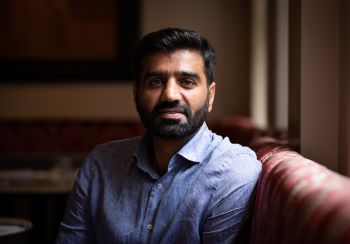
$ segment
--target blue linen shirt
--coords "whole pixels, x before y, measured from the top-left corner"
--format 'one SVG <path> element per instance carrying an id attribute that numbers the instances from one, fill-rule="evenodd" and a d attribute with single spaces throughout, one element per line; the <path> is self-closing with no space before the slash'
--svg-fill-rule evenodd
<path id="1" fill-rule="evenodd" d="M 250 149 L 236 144 L 231 144 L 229 140 L 211 132 L 204 123 L 196 135 L 175 154 L 169 162 L 167 174 L 160 176 L 152 166 L 148 152 L 149 146 L 147 136 L 125 140 L 108 142 L 97 146 L 89 155 L 79 172 L 57 237 L 56 243 L 201 243 L 233 243 L 242 226 L 250 217 L 254 190 L 261 168 L 261 164 Z"/>

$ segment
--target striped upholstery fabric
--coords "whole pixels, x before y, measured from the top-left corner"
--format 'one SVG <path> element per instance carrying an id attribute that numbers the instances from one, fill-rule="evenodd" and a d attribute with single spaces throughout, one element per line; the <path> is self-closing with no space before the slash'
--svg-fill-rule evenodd
<path id="1" fill-rule="evenodd" d="M 258 184 L 252 227 L 250 243 L 257 244 L 272 244 L 277 243 L 281 244 L 320 243 L 334 244 L 339 243 L 350 244 L 350 179 L 342 176 L 314 162 L 303 157 L 299 154 L 285 147 L 277 146 L 272 143 L 266 143 L 264 147 L 260 147 L 257 151 L 258 156 L 263 165 L 263 169 Z"/>

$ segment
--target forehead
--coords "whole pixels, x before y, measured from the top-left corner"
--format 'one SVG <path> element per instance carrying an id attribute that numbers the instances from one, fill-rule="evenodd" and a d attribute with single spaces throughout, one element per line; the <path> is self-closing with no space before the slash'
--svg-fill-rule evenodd
<path id="1" fill-rule="evenodd" d="M 204 73 L 204 61 L 201 54 L 197 51 L 193 50 L 181 49 L 170 53 L 164 52 L 160 52 L 154 53 L 148 56 L 143 60 L 142 65 L 142 73 L 153 71 L 161 71 L 165 72 L 180 71 L 194 71 Z"/>

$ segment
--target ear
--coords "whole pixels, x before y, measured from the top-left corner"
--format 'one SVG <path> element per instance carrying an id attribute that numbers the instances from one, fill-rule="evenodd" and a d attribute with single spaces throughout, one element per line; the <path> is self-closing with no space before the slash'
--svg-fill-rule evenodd
<path id="1" fill-rule="evenodd" d="M 208 90 L 209 92 L 209 99 L 208 112 L 211 112 L 213 106 L 215 95 L 215 91 L 216 83 L 213 81 L 210 85 Z"/>

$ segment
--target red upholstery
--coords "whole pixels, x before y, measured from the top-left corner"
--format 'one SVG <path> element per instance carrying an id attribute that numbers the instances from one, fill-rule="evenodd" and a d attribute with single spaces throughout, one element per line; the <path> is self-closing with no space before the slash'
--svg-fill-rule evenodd
<path id="1" fill-rule="evenodd" d="M 93 149 L 94 146 L 105 141 L 129 138 L 140 135 L 144 132 L 144 128 L 138 120 L 27 120 L 4 120 L 0 122 L 0 155 L 11 155 L 18 154 L 26 156 L 29 154 L 82 153 L 86 153 Z"/>
<path id="2" fill-rule="evenodd" d="M 122 120 L 118 119 L 110 120 L 72 120 L 68 119 L 52 120 L 0 120 L 0 169 L 30 168 L 37 169 L 45 169 L 53 167 L 58 164 L 63 160 L 69 160 L 74 167 L 79 167 L 84 160 L 87 153 L 93 149 L 97 144 L 107 141 L 125 139 L 141 135 L 145 132 L 141 122 L 137 119 L 126 119 Z M 232 142 L 247 145 L 257 134 L 252 122 L 248 118 L 240 117 L 222 117 L 212 119 L 207 123 L 210 129 L 219 134 L 229 137 Z"/>
<path id="3" fill-rule="evenodd" d="M 138 119 L 130 119 L 128 120 L 4 120 L 0 121 L 0 155 L 16 155 L 20 154 L 26 156 L 29 154 L 72 153 L 87 153 L 97 144 L 107 141 L 135 137 L 144 133 L 144 128 Z M 246 145 L 252 140 L 256 133 L 256 129 L 248 118 L 240 117 L 226 117 L 212 119 L 208 122 L 208 126 L 215 132 L 221 135 L 229 137 L 232 142 L 239 143 Z"/>
<path id="4" fill-rule="evenodd" d="M 333 172 L 318 164 L 283 146 L 279 145 L 276 141 L 261 138 L 259 142 L 255 144 L 258 156 L 264 166 L 258 183 L 255 207 L 253 217 L 251 237 L 251 243 L 266 244 L 326 243 L 332 244 L 339 243 L 350 243 L 350 179 Z M 265 148 L 261 145 L 266 142 Z"/>

